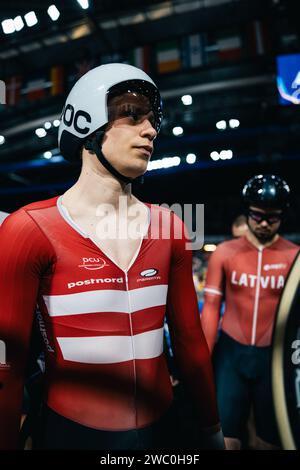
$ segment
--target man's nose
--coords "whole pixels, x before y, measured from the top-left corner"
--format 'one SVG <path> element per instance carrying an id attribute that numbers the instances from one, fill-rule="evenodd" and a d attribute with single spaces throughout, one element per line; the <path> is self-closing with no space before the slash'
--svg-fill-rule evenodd
<path id="1" fill-rule="evenodd" d="M 266 227 L 269 225 L 267 221 L 266 220 L 262 220 L 261 225 L 261 226 Z"/>
<path id="2" fill-rule="evenodd" d="M 146 137 L 148 137 L 151 141 L 155 139 L 157 136 L 157 132 L 155 128 L 153 126 L 151 122 L 148 117 L 145 117 L 145 118 L 142 123 L 142 125 L 141 136 Z"/>

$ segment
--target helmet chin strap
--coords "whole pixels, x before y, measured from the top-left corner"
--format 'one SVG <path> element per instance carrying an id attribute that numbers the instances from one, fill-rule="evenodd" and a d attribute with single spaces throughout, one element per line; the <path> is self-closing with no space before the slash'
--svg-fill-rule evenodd
<path id="1" fill-rule="evenodd" d="M 105 168 L 114 176 L 119 180 L 126 184 L 131 183 L 143 184 L 144 180 L 143 175 L 135 178 L 131 178 L 126 176 L 122 174 L 111 165 L 104 155 L 102 151 L 102 141 L 105 133 L 104 129 L 96 132 L 93 137 L 87 139 L 84 144 L 84 148 L 95 153 L 98 159 Z"/>

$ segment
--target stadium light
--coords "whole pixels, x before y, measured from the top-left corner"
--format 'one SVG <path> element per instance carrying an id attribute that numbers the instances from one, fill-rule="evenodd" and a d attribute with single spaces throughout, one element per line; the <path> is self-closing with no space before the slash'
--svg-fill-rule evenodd
<path id="1" fill-rule="evenodd" d="M 224 120 L 220 120 L 222 121 L 218 121 L 216 124 L 217 129 L 221 130 L 225 130 L 227 127 L 226 121 Z"/>
<path id="2" fill-rule="evenodd" d="M 222 150 L 220 153 L 220 159 L 224 160 L 228 159 L 232 159 L 233 155 L 233 152 L 230 150 Z"/>
<path id="3" fill-rule="evenodd" d="M 57 8 L 53 3 L 52 5 L 50 5 L 47 11 L 47 12 L 50 17 L 52 21 L 56 21 L 59 18 L 60 14 L 59 10 Z"/>
<path id="4" fill-rule="evenodd" d="M 166 157 L 164 158 L 151 161 L 148 164 L 147 170 L 149 171 L 156 170 L 164 168 L 170 168 L 176 166 L 178 166 L 181 162 L 180 157 L 176 156 L 172 157 Z"/>
<path id="5" fill-rule="evenodd" d="M 5 34 L 10 34 L 15 32 L 16 31 L 15 24 L 13 19 L 7 19 L 3 21 L 2 20 L 2 24 L 1 22 L 2 29 Z"/>
<path id="6" fill-rule="evenodd" d="M 220 156 L 218 152 L 214 151 L 212 152 L 211 152 L 210 156 L 212 159 L 212 160 L 216 161 L 220 159 Z"/>
<path id="7" fill-rule="evenodd" d="M 43 128 L 39 128 L 35 130 L 35 134 L 40 138 L 45 137 L 47 134 L 46 130 Z"/>
<path id="8" fill-rule="evenodd" d="M 239 127 L 240 123 L 241 122 L 237 119 L 230 119 L 229 122 L 229 126 L 233 129 Z"/>
<path id="9" fill-rule="evenodd" d="M 13 21 L 14 21 L 15 30 L 18 31 L 19 31 L 24 27 L 24 23 L 22 17 L 20 16 L 16 16 L 18 17 L 15 17 Z"/>
<path id="10" fill-rule="evenodd" d="M 31 27 L 38 23 L 38 20 L 34 11 L 30 11 L 24 16 L 26 23 L 28 27 Z"/>
<path id="11" fill-rule="evenodd" d="M 87 0 L 77 0 L 78 4 L 80 5 L 82 9 L 88 9 L 89 7 L 89 1 Z"/>
<path id="12" fill-rule="evenodd" d="M 216 250 L 216 245 L 214 244 L 205 244 L 203 248 L 204 251 L 208 252 L 212 252 Z"/>
<path id="13" fill-rule="evenodd" d="M 196 155 L 192 153 L 188 154 L 186 157 L 186 161 L 188 164 L 192 164 L 196 162 Z"/>
<path id="14" fill-rule="evenodd" d="M 174 127 L 172 131 L 174 136 L 179 136 L 183 134 L 183 128 L 179 126 L 175 126 L 177 127 Z"/>
<path id="15" fill-rule="evenodd" d="M 187 105 L 191 105 L 193 100 L 191 95 L 183 95 L 181 98 L 183 104 L 187 106 Z"/>
<path id="16" fill-rule="evenodd" d="M 50 151 L 45 151 L 43 155 L 45 159 L 51 159 L 52 157 L 52 152 Z"/>

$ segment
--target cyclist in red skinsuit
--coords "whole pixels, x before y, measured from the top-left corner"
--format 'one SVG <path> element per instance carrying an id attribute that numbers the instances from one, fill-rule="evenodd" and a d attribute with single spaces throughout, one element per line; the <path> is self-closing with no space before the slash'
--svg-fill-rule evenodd
<path id="1" fill-rule="evenodd" d="M 211 257 L 208 268 L 205 291 L 205 299 L 202 317 L 202 325 L 211 352 L 216 342 L 221 302 L 225 296 L 225 310 L 221 326 L 221 333 L 216 349 L 216 381 L 219 407 L 227 448 L 239 448 L 244 424 L 253 399 L 254 410 L 257 432 L 262 446 L 267 448 L 269 444 L 278 444 L 272 405 L 269 358 L 272 332 L 276 309 L 288 272 L 299 249 L 298 246 L 284 239 L 277 234 L 282 216 L 283 209 L 286 205 L 289 189 L 284 181 L 273 175 L 261 175 L 251 179 L 244 188 L 245 200 L 249 207 L 248 218 L 249 231 L 245 237 L 221 243 Z"/>
<path id="2" fill-rule="evenodd" d="M 72 159 L 82 147 L 83 170 L 77 183 L 62 196 L 23 207 L 5 220 L 0 232 L 1 256 L 0 279 L 1 302 L 0 313 L 0 337 L 7 345 L 7 366 L 0 369 L 0 417 L 0 448 L 16 448 L 26 354 L 35 307 L 38 302 L 41 313 L 38 319 L 45 346 L 46 359 L 45 398 L 46 407 L 42 445 L 46 448 L 88 448 L 119 449 L 148 448 L 166 444 L 157 442 L 157 432 L 172 403 L 172 389 L 163 351 L 163 322 L 167 307 L 176 356 L 183 376 L 194 398 L 199 414 L 199 446 L 202 432 L 208 448 L 223 448 L 224 444 L 218 418 L 212 372 L 207 345 L 201 328 L 192 276 L 192 252 L 186 250 L 186 237 L 177 238 L 173 235 L 184 228 L 183 223 L 170 211 L 138 201 L 130 192 L 130 182 L 145 171 L 160 124 L 161 116 L 159 93 L 152 81 L 144 72 L 125 64 L 111 64 L 93 69 L 78 81 L 69 96 L 64 110 L 59 136 L 59 142 L 62 153 Z M 101 239 L 94 227 L 96 220 L 94 207 L 109 208 L 109 217 L 115 205 L 120 209 L 120 195 L 125 198 L 130 209 L 139 209 L 138 221 L 143 234 L 135 241 Z M 170 238 L 152 236 L 161 232 L 159 213 L 170 227 Z M 122 160 L 113 159 L 123 146 Z M 120 223 L 129 219 L 120 210 Z M 104 118 L 98 115 L 102 105 Z M 88 136 L 85 129 L 91 124 Z"/>

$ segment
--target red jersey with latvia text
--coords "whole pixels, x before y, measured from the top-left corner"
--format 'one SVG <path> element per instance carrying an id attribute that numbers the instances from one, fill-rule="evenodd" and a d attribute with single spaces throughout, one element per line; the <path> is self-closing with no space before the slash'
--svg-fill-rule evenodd
<path id="1" fill-rule="evenodd" d="M 210 307 L 218 297 L 220 301 L 225 295 L 225 310 L 221 328 L 226 333 L 239 342 L 246 345 L 266 346 L 270 345 L 275 314 L 279 299 L 285 283 L 286 278 L 296 255 L 299 250 L 298 246 L 280 237 L 270 246 L 258 249 L 244 237 L 221 243 L 211 257 L 209 262 L 205 290 L 205 306 L 203 312 L 207 340 L 211 344 L 209 319 Z"/>
<path id="2" fill-rule="evenodd" d="M 0 337 L 7 345 L 7 368 L 0 368 L 0 381 L 5 384 L 0 391 L 0 412 L 9 424 L 15 418 L 14 425 L 18 427 L 17 414 L 20 410 L 22 393 L 22 377 L 36 302 L 41 312 L 38 316 L 46 354 L 46 390 L 45 399 L 49 407 L 63 416 L 83 425 L 102 430 L 128 430 L 147 426 L 160 418 L 172 402 L 172 389 L 163 350 L 163 330 L 165 313 L 167 309 L 177 360 L 198 407 L 201 428 L 218 424 L 214 387 L 208 349 L 201 327 L 191 269 L 191 251 L 185 251 L 185 238 L 177 239 L 171 234 L 169 238 L 145 236 L 141 241 L 140 247 L 127 271 L 123 271 L 71 220 L 61 202 L 61 197 L 25 206 L 7 218 L 0 229 L 0 251 L 1 255 L 0 276 Z M 148 236 L 159 219 L 156 215 L 169 213 L 172 226 L 184 224 L 174 214 L 157 206 L 148 205 L 149 217 Z M 5 432 L 1 438 L 5 443 Z"/>

